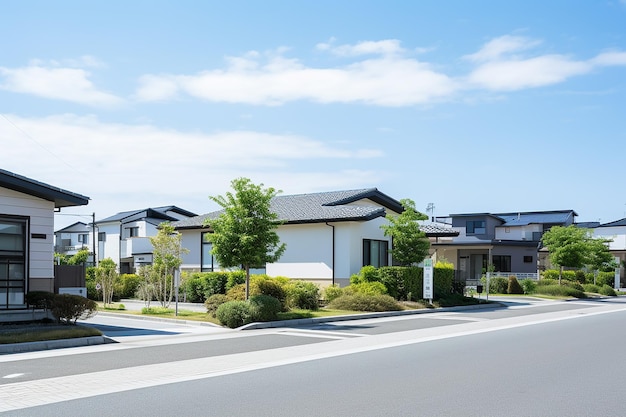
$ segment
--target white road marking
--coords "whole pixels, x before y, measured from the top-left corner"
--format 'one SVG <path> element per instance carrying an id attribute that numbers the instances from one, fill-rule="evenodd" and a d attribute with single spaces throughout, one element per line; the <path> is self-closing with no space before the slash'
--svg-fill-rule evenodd
<path id="1" fill-rule="evenodd" d="M 5 379 L 12 379 L 20 377 L 26 374 L 22 373 L 14 373 L 16 374 L 11 374 L 3 376 L 2 378 Z"/>

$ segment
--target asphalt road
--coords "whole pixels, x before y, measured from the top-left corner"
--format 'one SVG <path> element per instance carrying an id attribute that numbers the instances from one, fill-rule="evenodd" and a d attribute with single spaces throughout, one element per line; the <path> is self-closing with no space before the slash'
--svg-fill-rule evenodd
<path id="1" fill-rule="evenodd" d="M 0 357 L 0 409 L 10 416 L 97 416 L 107 415 L 194 416 L 353 416 L 623 416 L 626 412 L 622 399 L 626 381 L 626 367 L 619 356 L 625 341 L 626 299 L 604 301 L 568 302 L 540 302 L 519 300 L 505 308 L 321 324 L 307 327 L 245 331 L 173 331 L 169 334 L 121 335 L 119 344 L 17 355 L 12 358 Z"/>

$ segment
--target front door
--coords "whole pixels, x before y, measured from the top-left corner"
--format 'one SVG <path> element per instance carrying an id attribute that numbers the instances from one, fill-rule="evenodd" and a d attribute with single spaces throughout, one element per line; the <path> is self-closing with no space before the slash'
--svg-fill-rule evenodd
<path id="1" fill-rule="evenodd" d="M 0 310 L 24 308 L 25 304 L 24 296 L 26 291 L 26 220 L 6 217 L 0 217 Z"/>

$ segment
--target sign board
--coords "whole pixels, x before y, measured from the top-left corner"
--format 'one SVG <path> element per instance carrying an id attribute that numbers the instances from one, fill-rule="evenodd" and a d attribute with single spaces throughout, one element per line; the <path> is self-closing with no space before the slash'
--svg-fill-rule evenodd
<path id="1" fill-rule="evenodd" d="M 433 274 L 433 263 L 432 259 L 428 258 L 424 260 L 423 266 L 424 264 L 423 275 L 423 298 L 426 299 L 432 300 L 434 295 L 434 291 L 433 289 L 434 285 Z"/>
<path id="2" fill-rule="evenodd" d="M 614 288 L 616 289 L 620 289 L 621 285 L 620 273 L 621 269 L 620 268 L 616 268 L 615 271 Z"/>

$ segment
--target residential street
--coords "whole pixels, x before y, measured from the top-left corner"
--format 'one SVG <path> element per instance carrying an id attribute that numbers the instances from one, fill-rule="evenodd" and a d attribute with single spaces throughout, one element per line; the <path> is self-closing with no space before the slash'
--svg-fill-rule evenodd
<path id="1" fill-rule="evenodd" d="M 528 298 L 507 298 L 506 307 L 446 312 L 318 324 L 299 327 L 241 331 L 202 326 L 103 317 L 95 318 L 118 343 L 67 349 L 0 356 L 0 415 L 21 416 L 181 415 L 224 416 L 243 415 L 268 416 L 427 415 L 432 416 L 623 416 L 622 397 L 626 371 L 618 353 L 626 341 L 623 324 L 626 319 L 626 299 L 618 298 L 589 301 L 539 301 Z"/>

